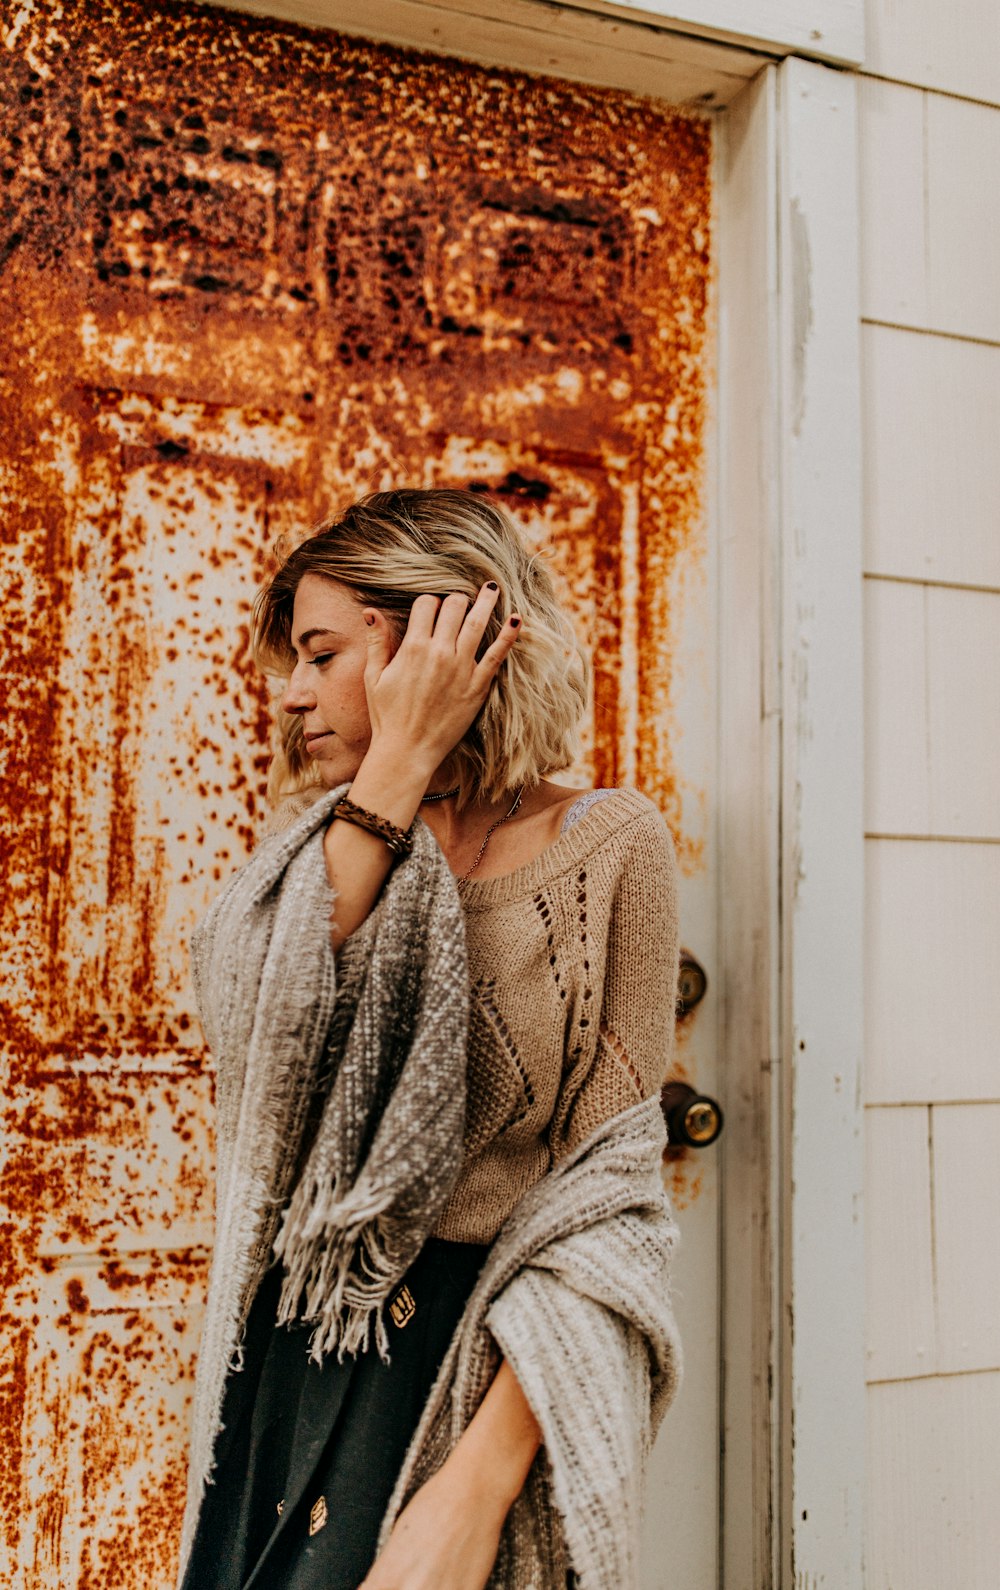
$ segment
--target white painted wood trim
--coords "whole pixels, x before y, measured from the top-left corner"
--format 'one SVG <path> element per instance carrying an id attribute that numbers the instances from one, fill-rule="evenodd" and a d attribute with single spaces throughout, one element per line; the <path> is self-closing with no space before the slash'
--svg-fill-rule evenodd
<path id="1" fill-rule="evenodd" d="M 788 1320 L 784 1382 L 788 1403 L 785 1579 L 790 1586 L 862 1586 L 865 1411 L 862 1103 L 863 840 L 862 545 L 858 194 L 855 78 L 791 58 L 779 67 L 779 188 L 782 615 L 782 882 L 783 1052 L 788 1117 L 784 1181 L 783 1293 Z"/>
<path id="2" fill-rule="evenodd" d="M 575 78 L 584 70 L 583 80 L 624 88 L 608 61 L 593 58 L 626 52 L 649 63 L 658 58 L 684 65 L 711 65 L 711 52 L 723 46 L 729 58 L 718 56 L 715 63 L 728 75 L 745 78 L 761 65 L 763 56 L 779 57 L 792 53 L 845 65 L 862 65 L 865 45 L 864 0 L 810 0 L 806 8 L 797 0 L 541 0 L 407 0 L 199 0 L 217 6 L 471 58 Z"/>
<path id="3" fill-rule="evenodd" d="M 766 56 L 663 26 L 539 0 L 506 0 L 500 8 L 486 0 L 199 0 L 221 10 L 229 9 L 457 57 L 657 97 L 682 106 L 714 107 L 726 104 L 759 69 Z"/>
<path id="4" fill-rule="evenodd" d="M 632 15 L 725 40 L 767 48 L 776 54 L 794 53 L 843 64 L 862 65 L 865 51 L 865 0 L 769 0 L 618 0 L 613 4 L 600 0 L 576 0 L 576 3 L 620 15 Z"/>
<path id="5" fill-rule="evenodd" d="M 777 72 L 770 66 L 729 106 L 717 129 L 719 241 L 719 442 L 719 786 L 717 791 L 719 875 L 720 1092 L 727 1125 L 718 1147 L 721 1173 L 722 1375 L 721 1582 L 729 1590 L 762 1590 L 780 1583 L 779 1538 L 778 1299 L 774 1185 L 780 1161 L 779 897 L 780 785 L 780 596 L 778 454 Z"/>

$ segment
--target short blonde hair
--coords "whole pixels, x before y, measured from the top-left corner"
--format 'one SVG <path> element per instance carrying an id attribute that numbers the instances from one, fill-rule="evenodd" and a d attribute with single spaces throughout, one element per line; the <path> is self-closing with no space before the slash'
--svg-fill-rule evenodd
<path id="1" fill-rule="evenodd" d="M 270 674 L 287 678 L 296 660 L 290 634 L 295 593 L 302 576 L 312 574 L 342 582 L 361 604 L 384 612 L 397 645 L 402 639 L 414 597 L 426 592 L 442 595 L 459 590 L 474 599 L 486 580 L 495 579 L 501 588 L 480 649 L 492 643 L 511 612 L 521 615 L 522 633 L 494 679 L 485 704 L 447 761 L 452 782 L 458 785 L 457 809 L 476 798 L 495 800 L 522 783 L 530 788 L 545 774 L 567 768 L 579 753 L 580 726 L 589 702 L 592 666 L 557 598 L 552 578 L 541 553 L 530 554 L 513 522 L 499 505 L 472 491 L 449 489 L 402 489 L 372 493 L 321 525 L 290 553 L 258 598 L 254 608 L 253 651 L 257 664 Z M 279 711 L 278 748 L 269 773 L 268 796 L 274 805 L 319 783 L 318 773 L 305 752 L 300 718 Z"/>

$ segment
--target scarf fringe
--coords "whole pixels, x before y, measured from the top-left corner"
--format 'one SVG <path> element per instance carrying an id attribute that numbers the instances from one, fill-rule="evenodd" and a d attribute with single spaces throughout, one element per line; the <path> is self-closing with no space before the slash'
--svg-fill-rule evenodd
<path id="1" fill-rule="evenodd" d="M 388 1188 L 360 1195 L 356 1189 L 339 1200 L 335 1183 L 330 1201 L 320 1198 L 318 1188 L 311 1189 L 310 1207 L 303 1211 L 295 1199 L 274 1241 L 274 1252 L 285 1268 L 277 1315 L 279 1325 L 299 1319 L 316 1327 L 310 1339 L 310 1356 L 317 1361 L 335 1350 L 339 1361 L 368 1349 L 373 1326 L 380 1358 L 388 1361 L 388 1339 L 383 1316 L 386 1302 L 413 1257 L 412 1238 L 401 1243 L 394 1238 L 400 1224 L 389 1217 L 396 1195 Z"/>

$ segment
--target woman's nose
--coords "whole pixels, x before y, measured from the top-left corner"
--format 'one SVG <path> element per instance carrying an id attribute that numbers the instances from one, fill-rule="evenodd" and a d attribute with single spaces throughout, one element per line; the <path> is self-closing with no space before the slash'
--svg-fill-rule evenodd
<path id="1" fill-rule="evenodd" d="M 291 714 L 304 712 L 315 706 L 316 702 L 315 694 L 301 670 L 302 664 L 293 669 L 282 696 L 281 705 L 284 711 Z"/>

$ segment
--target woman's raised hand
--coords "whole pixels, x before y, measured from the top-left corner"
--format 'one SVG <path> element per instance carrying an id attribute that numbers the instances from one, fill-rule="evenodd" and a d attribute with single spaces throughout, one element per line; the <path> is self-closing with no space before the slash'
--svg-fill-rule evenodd
<path id="1" fill-rule="evenodd" d="M 471 606 L 465 594 L 453 593 L 443 599 L 427 594 L 415 598 L 404 637 L 393 657 L 391 633 L 384 615 L 372 607 L 362 609 L 369 626 L 368 650 L 363 679 L 371 725 L 371 741 L 349 787 L 352 801 L 405 830 L 412 824 L 433 775 L 464 735 L 486 699 L 491 681 L 516 641 L 521 625 L 513 615 L 477 663 L 476 656 L 499 591 L 488 583 Z M 328 879 L 336 897 L 336 911 L 330 927 L 335 951 L 371 912 L 393 861 L 390 850 L 380 838 L 348 823 L 332 821 L 323 839 Z"/>
<path id="2" fill-rule="evenodd" d="M 513 614 L 478 662 L 475 658 L 499 594 L 496 583 L 488 582 L 471 604 L 464 593 L 451 593 L 443 599 L 431 594 L 418 595 L 413 602 L 405 635 L 393 657 L 391 653 L 391 634 L 385 617 L 375 608 L 364 608 L 363 615 L 370 628 L 364 681 L 372 729 L 372 747 L 383 746 L 423 767 L 429 777 L 461 739 L 486 700 L 490 684 L 520 634 L 520 619 Z"/>

